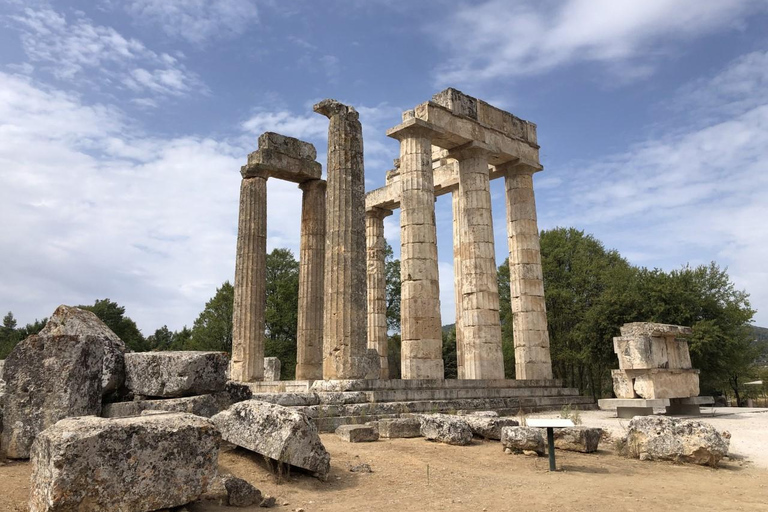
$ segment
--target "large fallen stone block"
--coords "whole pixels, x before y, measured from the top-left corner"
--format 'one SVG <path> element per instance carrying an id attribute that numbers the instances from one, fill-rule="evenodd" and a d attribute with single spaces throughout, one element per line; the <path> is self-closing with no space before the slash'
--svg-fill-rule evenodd
<path id="1" fill-rule="evenodd" d="M 464 418 L 445 414 L 429 414 L 420 416 L 420 434 L 427 439 L 453 445 L 469 445 L 472 440 L 472 431 L 470 426 Z"/>
<path id="2" fill-rule="evenodd" d="M 8 356 L 5 365 L 6 392 L 3 398 L 3 425 L 0 446 L 8 458 L 28 458 L 31 445 L 37 435 L 63 418 L 86 415 L 99 415 L 101 411 L 102 389 L 102 363 L 104 351 L 102 340 L 98 337 L 61 335 L 47 336 L 33 335 L 19 343 Z"/>
<path id="3" fill-rule="evenodd" d="M 125 355 L 126 375 L 126 387 L 135 394 L 150 397 L 176 397 L 205 394 L 225 390 L 227 379 L 228 356 L 223 352 L 181 351 L 170 351 L 168 352 L 153 352 L 131 353 Z"/>
<path id="4" fill-rule="evenodd" d="M 92 336 L 100 340 L 104 346 L 104 354 L 102 368 L 102 394 L 106 396 L 117 391 L 122 387 L 125 378 L 124 355 L 128 350 L 123 341 L 92 312 L 64 305 L 60 305 L 48 320 L 45 326 L 38 334 L 42 336 L 70 335 L 75 336 Z"/>
<path id="5" fill-rule="evenodd" d="M 335 433 L 343 440 L 350 443 L 371 442 L 378 441 L 379 435 L 378 429 L 371 425 L 341 425 L 336 429 Z"/>
<path id="6" fill-rule="evenodd" d="M 421 437 L 421 423 L 419 419 L 414 417 L 406 417 L 404 418 L 384 418 L 377 421 L 378 430 L 381 438 L 386 438 L 390 439 L 397 438 L 408 438 Z"/>
<path id="7" fill-rule="evenodd" d="M 525 451 L 532 451 L 539 455 L 544 455 L 545 451 L 545 441 L 540 429 L 531 427 L 521 426 L 502 427 L 501 439 L 501 443 L 505 450 L 510 453 L 522 453 Z"/>
<path id="8" fill-rule="evenodd" d="M 726 432 L 720 433 L 713 426 L 701 421 L 685 420 L 661 416 L 643 416 L 634 418 L 629 422 L 627 434 L 623 439 L 623 454 L 642 460 L 666 460 L 712 466 L 716 466 L 720 460 L 728 454 L 730 433 Z"/>
<path id="9" fill-rule="evenodd" d="M 100 511 L 141 512 L 180 506 L 195 500 L 204 492 L 216 476 L 220 436 L 209 420 L 188 414 L 169 413 L 130 418 L 110 419 L 91 417 L 69 418 L 42 432 L 34 443 L 32 453 L 32 488 L 29 506 L 31 512 L 66 511 L 93 512 Z"/>
<path id="10" fill-rule="evenodd" d="M 469 425 L 474 435 L 487 439 L 501 440 L 501 431 L 503 427 L 512 426 L 518 426 L 519 422 L 511 418 L 486 416 L 470 414 L 466 416 L 462 417 Z"/>
<path id="11" fill-rule="evenodd" d="M 225 392 L 188 397 L 151 400 L 136 400 L 128 402 L 117 402 L 104 405 L 102 412 L 102 417 L 112 418 L 138 416 L 144 411 L 184 412 L 204 417 L 210 417 L 226 409 L 233 404 L 229 394 Z"/>
<path id="12" fill-rule="evenodd" d="M 591 453 L 597 451 L 599 442 L 602 434 L 602 429 L 582 426 L 575 426 L 577 427 L 557 428 L 553 429 L 555 448 L 565 450 L 582 452 L 583 453 Z"/>
<path id="13" fill-rule="evenodd" d="M 316 427 L 303 412 L 282 406 L 254 400 L 247 400 L 236 404 L 211 418 L 212 422 L 220 431 L 224 440 L 275 460 L 308 470 L 324 480 L 330 469 L 330 457 L 319 437 Z"/>

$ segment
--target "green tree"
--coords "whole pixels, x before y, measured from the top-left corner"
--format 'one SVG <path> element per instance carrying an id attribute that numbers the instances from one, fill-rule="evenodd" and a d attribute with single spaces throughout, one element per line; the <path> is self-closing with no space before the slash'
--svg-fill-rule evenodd
<path id="1" fill-rule="evenodd" d="M 504 363 L 505 378 L 514 379 L 516 375 L 515 366 L 515 358 L 511 303 L 510 277 L 508 257 L 498 268 L 497 278 L 498 282 L 501 332 L 502 334 L 502 351 Z"/>
<path id="2" fill-rule="evenodd" d="M 400 332 L 401 312 L 400 306 L 401 300 L 401 286 L 400 263 L 400 259 L 394 259 L 392 247 L 387 242 L 386 247 L 385 260 L 386 298 L 386 315 L 388 328 L 390 332 Z"/>
<path id="3" fill-rule="evenodd" d="M 232 332 L 234 289 L 229 281 L 225 281 L 216 291 L 214 295 L 206 304 L 204 309 L 195 321 L 187 339 L 171 342 L 177 345 L 183 341 L 187 349 L 202 350 L 231 351 L 232 343 Z"/>
<path id="4" fill-rule="evenodd" d="M 298 293 L 299 285 L 299 264 L 289 249 L 275 249 L 266 257 L 266 299 L 265 322 L 266 332 L 265 355 L 269 357 L 278 357 L 281 361 L 281 379 L 294 379 L 297 351 Z"/>
<path id="5" fill-rule="evenodd" d="M 165 325 L 155 331 L 155 333 L 147 337 L 147 345 L 152 350 L 170 350 L 173 340 L 174 333 Z"/>
<path id="6" fill-rule="evenodd" d="M 451 325 L 446 325 L 442 327 L 442 356 L 444 364 L 444 379 L 457 379 L 457 357 L 456 334 L 456 329 L 455 324 Z"/>
<path id="7" fill-rule="evenodd" d="M 19 335 L 16 329 L 17 322 L 12 312 L 9 311 L 3 318 L 2 326 L 0 326 L 0 359 L 4 359 L 8 355 L 18 342 L 20 340 Z"/>
<path id="8" fill-rule="evenodd" d="M 121 306 L 107 298 L 100 300 L 96 300 L 93 306 L 80 305 L 76 307 L 92 312 L 108 326 L 126 345 L 130 349 L 136 351 L 147 351 L 149 348 L 144 337 L 134 321 L 125 314 L 125 307 Z"/>

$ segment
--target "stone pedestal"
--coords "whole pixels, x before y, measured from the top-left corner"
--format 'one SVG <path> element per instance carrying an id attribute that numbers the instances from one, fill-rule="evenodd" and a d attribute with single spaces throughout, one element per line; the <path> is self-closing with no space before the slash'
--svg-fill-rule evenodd
<path id="1" fill-rule="evenodd" d="M 326 216 L 326 183 L 322 180 L 310 180 L 299 185 L 303 192 L 302 205 L 300 257 L 297 338 L 297 356 L 296 379 L 301 380 L 321 379 L 323 375 L 323 314 Z"/>
<path id="2" fill-rule="evenodd" d="M 400 140 L 401 223 L 401 374 L 403 379 L 444 379 L 444 369 L 442 357 L 442 330 L 440 312 L 438 267 L 434 205 L 435 199 L 432 170 L 432 157 L 431 132 L 425 122 L 414 124 L 403 123 L 400 127 L 389 131 L 387 135 Z"/>
<path id="3" fill-rule="evenodd" d="M 243 179 L 241 185 L 234 291 L 233 337 L 232 352 L 231 379 L 237 381 L 261 380 L 263 376 L 265 315 L 266 298 L 265 292 L 267 217 L 266 211 L 267 191 L 267 179 L 265 175 L 250 171 L 243 167 Z"/>
<path id="4" fill-rule="evenodd" d="M 326 212 L 326 237 L 324 293 L 323 350 L 323 379 L 349 379 L 362 378 L 366 369 L 365 354 L 367 344 L 366 279 L 365 202 L 362 129 L 356 110 L 333 100 L 325 100 L 314 106 L 314 111 L 329 118 Z"/>
<path id="5" fill-rule="evenodd" d="M 503 379 L 504 375 L 499 308 L 499 298 L 495 256 L 488 160 L 490 153 L 481 143 L 471 143 L 451 151 L 450 155 L 459 161 L 460 256 L 461 306 L 463 374 L 464 379 Z"/>
<path id="6" fill-rule="evenodd" d="M 539 239 L 533 182 L 533 173 L 540 169 L 534 166 L 517 163 L 497 167 L 505 176 L 511 299 L 513 318 L 513 330 L 517 379 L 552 379 L 552 371 L 544 292 Z"/>
<path id="7" fill-rule="evenodd" d="M 374 208 L 366 211 L 367 276 L 368 332 L 368 348 L 376 350 L 379 355 L 380 363 L 380 379 L 389 379 L 389 371 L 387 353 L 386 283 L 386 240 L 384 236 L 384 218 L 392 214 L 390 210 Z"/>

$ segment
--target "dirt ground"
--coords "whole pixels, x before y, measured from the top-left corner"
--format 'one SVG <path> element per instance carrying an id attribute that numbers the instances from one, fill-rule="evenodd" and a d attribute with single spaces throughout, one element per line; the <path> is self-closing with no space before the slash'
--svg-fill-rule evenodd
<path id="1" fill-rule="evenodd" d="M 220 459 L 220 470 L 246 479 L 266 494 L 277 497 L 277 511 L 309 511 L 500 511 L 513 510 L 556 511 L 565 510 L 599 512 L 666 510 L 768 510 L 768 470 L 741 459 L 724 461 L 719 469 L 624 459 L 613 453 L 612 443 L 604 442 L 596 455 L 557 451 L 558 473 L 549 473 L 547 459 L 505 454 L 499 442 L 474 441 L 471 446 L 459 447 L 431 443 L 421 438 L 389 440 L 362 444 L 347 444 L 332 434 L 323 434 L 322 439 L 332 458 L 332 470 L 327 483 L 295 471 L 278 481 L 261 457 L 239 449 L 222 452 Z M 0 466 L 0 511 L 25 511 L 29 487 L 29 462 L 13 462 Z M 237 510 L 264 510 L 257 508 L 232 509 L 211 501 L 194 503 L 182 509 L 191 512 L 219 512 Z M 348 467 L 363 462 L 370 464 L 373 473 L 351 473 Z"/>

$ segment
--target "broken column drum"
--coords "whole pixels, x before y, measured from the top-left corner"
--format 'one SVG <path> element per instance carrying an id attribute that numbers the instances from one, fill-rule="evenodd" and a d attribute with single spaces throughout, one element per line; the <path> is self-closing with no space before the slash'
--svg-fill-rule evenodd
<path id="1" fill-rule="evenodd" d="M 386 241 L 384 235 L 384 218 L 392 214 L 390 210 L 377 208 L 366 211 L 367 276 L 368 330 L 368 348 L 377 350 L 380 361 L 380 379 L 389 379 L 389 373 L 387 353 L 388 339 L 387 333 L 388 329 L 386 312 L 387 308 L 386 297 Z"/>

